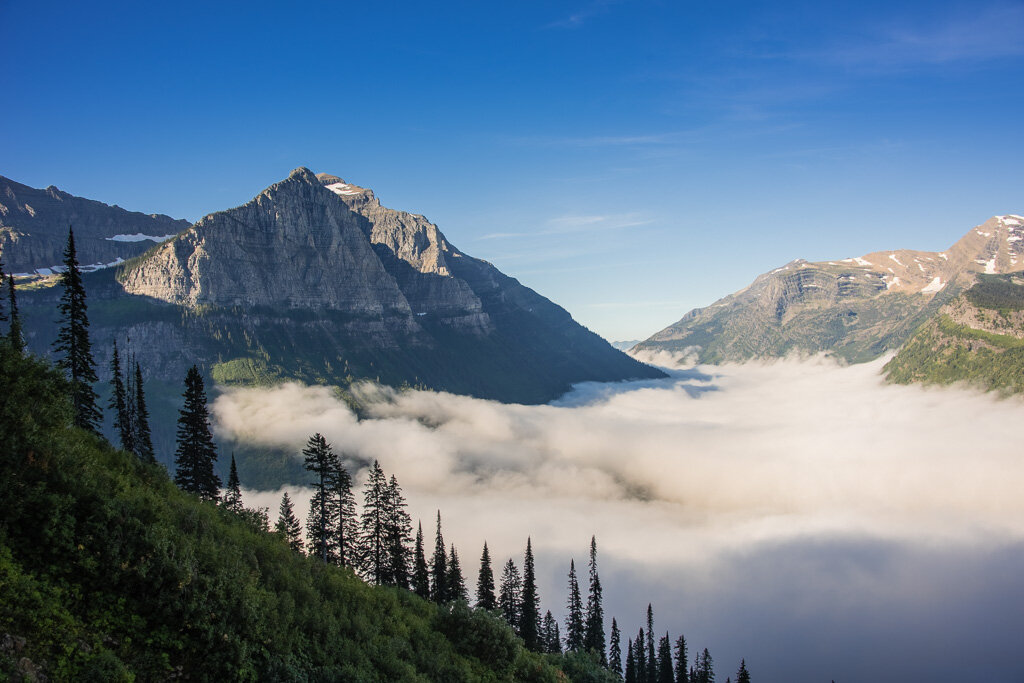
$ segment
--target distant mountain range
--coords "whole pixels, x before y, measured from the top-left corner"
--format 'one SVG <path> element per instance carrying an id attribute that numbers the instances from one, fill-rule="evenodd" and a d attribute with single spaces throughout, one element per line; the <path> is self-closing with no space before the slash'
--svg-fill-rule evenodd
<path id="1" fill-rule="evenodd" d="M 38 272 L 48 274 L 61 263 L 69 226 L 73 225 L 76 236 L 76 248 L 83 270 L 94 270 L 100 267 L 113 265 L 141 254 L 158 242 L 166 240 L 191 226 L 187 220 L 176 220 L 164 215 L 147 215 L 68 194 L 51 185 L 44 189 L 35 189 L 0 176 L 0 250 L 6 271 L 26 275 Z"/>
<path id="2" fill-rule="evenodd" d="M 861 257 L 815 263 L 797 260 L 756 278 L 751 285 L 708 306 L 690 311 L 682 319 L 633 347 L 631 353 L 641 358 L 659 354 L 688 355 L 704 363 L 735 362 L 797 354 L 825 353 L 850 362 L 866 361 L 899 348 L 924 324 L 983 276 L 1024 272 L 1024 218 L 1014 215 L 997 216 L 974 228 L 943 253 L 905 250 L 874 252 Z"/>
<path id="3" fill-rule="evenodd" d="M 423 216 L 382 207 L 372 191 L 301 167 L 242 206 L 206 216 L 193 225 L 163 217 L 148 217 L 68 195 L 53 188 L 41 191 L 8 182 L 24 213 L 31 207 L 32 221 L 18 223 L 18 237 L 4 244 L 3 257 L 9 270 L 27 272 L 59 263 L 70 220 L 75 218 L 76 243 L 134 249 L 97 255 L 80 247 L 81 262 L 117 256 L 127 259 L 116 267 L 87 274 L 92 332 L 99 362 L 104 365 L 114 338 L 138 358 L 153 379 L 179 384 L 190 364 L 197 363 L 219 384 L 261 384 L 290 378 L 344 386 L 364 377 L 395 385 L 409 384 L 505 401 L 536 403 L 553 399 L 578 382 L 663 376 L 661 371 L 630 358 L 575 322 L 563 309 L 484 262 L 458 250 Z M 56 277 L 38 276 L 23 296 L 32 346 L 44 353 L 52 341 Z M 176 234 L 158 244 L 118 241 L 127 230 L 161 232 Z"/>

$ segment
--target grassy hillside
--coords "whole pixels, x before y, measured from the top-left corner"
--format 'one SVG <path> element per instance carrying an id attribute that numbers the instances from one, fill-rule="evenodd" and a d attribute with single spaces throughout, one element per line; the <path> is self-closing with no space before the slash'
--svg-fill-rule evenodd
<path id="1" fill-rule="evenodd" d="M 161 466 L 147 466 L 101 440 L 71 427 L 64 380 L 42 361 L 16 355 L 0 342 L 0 502 L 0 680 L 16 680 L 37 671 L 55 680 L 112 681 L 188 679 L 218 681 L 546 681 L 569 680 L 558 668 L 561 660 L 528 653 L 505 623 L 495 616 L 459 605 L 438 607 L 402 590 L 368 586 L 350 572 L 295 554 L 275 535 L 259 530 L 251 517 L 235 514 L 178 491 Z"/>
<path id="2" fill-rule="evenodd" d="M 1008 394 L 1024 392 L 1024 281 L 1015 276 L 983 276 L 979 282 L 945 307 L 916 333 L 884 368 L 889 381 L 900 383 L 920 382 L 934 384 L 968 383 L 986 389 Z"/>

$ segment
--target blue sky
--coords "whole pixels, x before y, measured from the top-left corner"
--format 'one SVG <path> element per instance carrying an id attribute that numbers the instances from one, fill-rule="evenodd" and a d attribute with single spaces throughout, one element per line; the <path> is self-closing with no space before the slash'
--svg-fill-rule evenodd
<path id="1" fill-rule="evenodd" d="M 610 339 L 642 338 L 792 258 L 830 259 L 890 248 L 942 249 L 993 214 L 1024 213 L 1024 2 L 766 2 L 266 3 L 46 3 L 0 0 L 0 41 L 5 47 L 0 79 L 0 173 L 32 186 L 56 185 L 70 192 L 130 208 L 195 220 L 208 212 L 241 204 L 300 164 L 374 189 L 385 205 L 426 214 L 460 249 L 487 260 L 562 305 L 580 321 Z"/>

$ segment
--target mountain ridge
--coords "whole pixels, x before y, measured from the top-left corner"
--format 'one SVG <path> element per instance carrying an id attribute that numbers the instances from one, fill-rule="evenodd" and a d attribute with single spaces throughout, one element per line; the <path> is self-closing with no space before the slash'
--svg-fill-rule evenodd
<path id="1" fill-rule="evenodd" d="M 750 285 L 707 306 L 691 310 L 679 320 L 630 349 L 638 357 L 656 353 L 691 354 L 704 364 L 784 356 L 791 353 L 812 354 L 823 352 L 851 362 L 867 361 L 897 348 L 947 301 L 972 285 L 979 274 L 1024 271 L 1024 218 L 1012 214 L 994 217 L 973 228 L 943 253 L 902 249 L 869 253 L 862 257 L 812 263 L 798 259 L 757 277 Z"/>

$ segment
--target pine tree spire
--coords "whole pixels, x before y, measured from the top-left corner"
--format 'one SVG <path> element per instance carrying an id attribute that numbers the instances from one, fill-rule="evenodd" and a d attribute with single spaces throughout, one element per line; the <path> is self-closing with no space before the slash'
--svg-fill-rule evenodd
<path id="1" fill-rule="evenodd" d="M 199 495 L 201 499 L 217 501 L 222 482 L 213 470 L 217 455 L 210 427 L 206 404 L 207 400 L 203 380 L 196 365 L 192 365 L 186 376 L 184 397 L 185 401 L 178 417 L 175 483 L 184 490 Z"/>
<path id="2" fill-rule="evenodd" d="M 647 607 L 647 630 L 646 634 L 647 650 L 647 654 L 646 658 L 647 664 L 647 679 L 648 683 L 657 683 L 657 678 L 658 674 L 654 635 L 653 634 L 653 609 L 650 602 Z"/>
<path id="3" fill-rule="evenodd" d="M 438 604 L 446 602 L 450 599 L 447 583 L 447 561 L 446 552 L 442 531 L 440 511 L 438 509 L 434 553 L 431 560 L 431 599 Z"/>
<path id="4" fill-rule="evenodd" d="M 510 558 L 504 566 L 499 592 L 498 603 L 502 616 L 518 635 L 519 630 L 521 611 L 522 587 L 522 578 L 513 560 Z"/>
<path id="5" fill-rule="evenodd" d="M 316 476 L 313 484 L 314 494 L 310 503 L 310 511 L 307 521 L 307 536 L 310 555 L 320 558 L 322 562 L 327 563 L 335 560 L 335 540 L 337 536 L 336 520 L 337 516 L 334 492 L 334 482 L 338 469 L 337 457 L 324 437 L 320 433 L 316 433 L 309 438 L 303 452 L 305 469 Z"/>
<path id="6" fill-rule="evenodd" d="M 145 399 L 142 372 L 139 364 L 136 360 L 135 364 L 134 398 L 132 439 L 137 457 L 144 462 L 156 464 L 156 460 L 149 423 L 149 415 Z"/>
<path id="7" fill-rule="evenodd" d="M 121 449 L 135 454 L 131 420 L 124 378 L 122 373 L 119 349 L 115 338 L 113 345 L 113 353 L 110 367 L 111 375 L 112 391 L 108 407 L 114 411 L 114 427 L 119 436 Z"/>
<path id="8" fill-rule="evenodd" d="M 751 681 L 750 675 L 745 665 L 745 659 L 742 659 L 740 668 L 737 672 L 737 678 L 736 683 L 750 683 Z"/>
<path id="9" fill-rule="evenodd" d="M 668 632 L 660 638 L 659 643 L 658 652 L 657 683 L 675 683 L 674 676 L 671 644 Z"/>
<path id="10" fill-rule="evenodd" d="M 611 672 L 621 679 L 623 675 L 623 667 L 621 647 L 621 635 L 615 618 L 613 616 L 611 626 L 609 648 L 608 667 Z"/>
<path id="11" fill-rule="evenodd" d="M 601 664 L 607 667 L 607 655 L 605 649 L 605 640 L 602 589 L 597 568 L 597 554 L 596 537 L 592 536 L 590 548 L 589 569 L 589 589 L 586 609 L 584 643 L 584 649 L 598 654 Z"/>
<path id="12" fill-rule="evenodd" d="M 10 325 L 8 335 L 8 339 L 12 346 L 19 354 L 23 353 L 25 344 L 22 329 L 16 295 L 16 289 L 13 274 L 8 273 L 7 280 L 9 297 L 10 319 Z"/>
<path id="13" fill-rule="evenodd" d="M 279 514 L 277 522 L 275 526 L 275 531 L 282 536 L 285 541 L 292 550 L 298 553 L 302 553 L 304 548 L 303 541 L 301 535 L 301 525 L 295 514 L 292 502 L 286 490 L 283 494 L 279 509 Z"/>
<path id="14" fill-rule="evenodd" d="M 494 577 L 488 547 L 485 540 L 481 557 L 480 568 L 478 576 L 476 598 L 476 606 L 481 609 L 492 610 L 496 608 L 497 604 L 495 593 Z"/>
<path id="15" fill-rule="evenodd" d="M 223 496 L 223 506 L 228 509 L 234 512 L 241 512 L 243 508 L 240 487 L 240 483 L 234 454 L 232 451 L 230 465 L 228 483 Z"/>
<path id="16" fill-rule="evenodd" d="M 430 580 L 430 576 L 425 557 L 422 523 L 419 522 L 415 541 L 414 558 L 414 564 L 412 584 L 412 588 L 415 593 L 422 598 L 427 600 L 431 599 Z"/>
<path id="17" fill-rule="evenodd" d="M 468 595 L 457 552 L 453 543 L 450 548 L 448 559 L 448 573 L 446 582 L 449 594 L 449 600 L 468 602 Z"/>
<path id="18" fill-rule="evenodd" d="M 385 491 L 384 520 L 384 534 L 386 557 L 385 583 L 407 589 L 410 584 L 410 556 L 409 543 L 411 539 L 411 517 L 406 511 L 407 506 L 396 477 L 392 475 Z"/>
<path id="19" fill-rule="evenodd" d="M 689 683 L 688 668 L 689 662 L 687 644 L 684 636 L 680 635 L 677 639 L 675 645 L 675 675 L 676 683 Z"/>
<path id="20" fill-rule="evenodd" d="M 533 552 L 530 538 L 528 537 L 524 560 L 522 592 L 520 614 L 520 634 L 528 650 L 535 651 L 540 651 L 539 625 L 540 620 L 539 611 L 539 598 L 537 590 Z"/>
<path id="21" fill-rule="evenodd" d="M 571 558 L 569 576 L 569 597 L 567 606 L 568 612 L 566 624 L 566 650 L 576 652 L 583 650 L 585 636 L 582 601 L 573 559 Z"/>
<path id="22" fill-rule="evenodd" d="M 92 386 L 97 380 L 88 332 L 89 324 L 87 314 L 86 295 L 76 254 L 73 231 L 69 225 L 68 241 L 64 253 L 64 269 L 59 280 L 63 290 L 59 306 L 61 316 L 60 327 L 53 347 L 58 355 L 57 366 L 67 374 L 71 384 L 71 395 L 75 425 L 98 435 L 101 414 L 97 404 L 97 394 Z"/>

